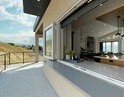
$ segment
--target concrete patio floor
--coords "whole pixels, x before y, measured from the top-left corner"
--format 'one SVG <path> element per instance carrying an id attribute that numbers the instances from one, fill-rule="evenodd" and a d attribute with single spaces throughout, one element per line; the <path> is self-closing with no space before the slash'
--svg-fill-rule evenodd
<path id="1" fill-rule="evenodd" d="M 41 62 L 37 63 L 33 63 L 19 64 L 12 65 L 7 68 L 7 70 L 6 70 L 0 74 L 0 97 L 58 97 L 56 93 L 44 75 L 42 69 L 43 63 Z"/>

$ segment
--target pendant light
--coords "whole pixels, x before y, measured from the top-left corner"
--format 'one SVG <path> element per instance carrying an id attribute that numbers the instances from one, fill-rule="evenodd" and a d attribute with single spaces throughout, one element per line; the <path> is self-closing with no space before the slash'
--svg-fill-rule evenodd
<path id="1" fill-rule="evenodd" d="M 118 29 L 116 34 L 114 35 L 119 36 L 122 34 L 119 32 L 119 26 L 120 20 L 120 16 L 117 16 L 118 23 L 117 26 Z"/>
<path id="2" fill-rule="evenodd" d="M 124 37 L 124 18 L 123 21 L 123 32 L 122 37 Z"/>

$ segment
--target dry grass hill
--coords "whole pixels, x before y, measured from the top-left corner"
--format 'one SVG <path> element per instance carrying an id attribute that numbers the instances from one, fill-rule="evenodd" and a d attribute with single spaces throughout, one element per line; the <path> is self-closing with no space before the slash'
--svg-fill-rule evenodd
<path id="1" fill-rule="evenodd" d="M 24 48 L 11 45 L 7 43 L 0 43 L 0 52 L 3 53 L 16 52 L 30 51 L 26 48 Z"/>
<path id="2" fill-rule="evenodd" d="M 24 53 L 25 62 L 26 61 L 30 61 L 34 60 L 34 55 L 33 50 L 30 50 L 25 47 L 26 48 L 16 46 L 11 44 L 5 43 L 1 43 L 0 41 L 0 55 L 2 54 L 9 53 L 10 53 L 10 61 L 12 63 L 16 63 L 23 62 L 23 53 L 21 52 L 28 52 L 26 53 Z M 0 61 L 0 65 L 3 65 L 4 61 L 4 56 L 0 56 Z M 9 61 L 9 54 L 6 55 L 6 61 L 7 59 L 6 63 L 8 63 Z M 13 52 L 19 52 L 17 53 L 11 53 Z M 27 53 L 29 52 L 33 52 L 31 53 Z"/>

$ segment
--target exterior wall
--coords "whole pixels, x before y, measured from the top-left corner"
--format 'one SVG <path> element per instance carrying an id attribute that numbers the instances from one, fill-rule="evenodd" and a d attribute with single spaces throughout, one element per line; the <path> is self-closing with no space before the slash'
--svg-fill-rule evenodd
<path id="1" fill-rule="evenodd" d="M 51 0 L 51 2 L 46 12 L 43 17 L 44 28 L 45 27 L 46 27 L 51 23 L 55 21 L 57 21 L 57 19 L 63 15 L 70 7 L 71 6 L 78 0 L 67 0 L 69 1 L 65 0 Z"/>
<path id="2" fill-rule="evenodd" d="M 41 21 L 39 26 L 37 27 L 39 28 L 42 22 L 43 24 L 43 29 L 50 25 L 51 23 L 57 21 L 57 19 L 59 19 L 63 14 L 64 16 L 64 13 L 70 9 L 75 3 L 79 1 L 84 1 L 82 0 L 51 0 L 51 1 L 42 19 L 42 21 Z"/>
<path id="3" fill-rule="evenodd" d="M 59 38 L 61 38 L 60 34 L 61 36 L 60 30 L 61 32 L 60 27 L 60 26 L 59 22 L 60 18 L 65 17 L 66 12 L 67 14 L 71 13 L 68 11 L 71 11 L 75 9 L 80 5 L 84 3 L 84 2 L 88 0 L 67 0 L 69 1 L 65 0 L 51 0 L 51 1 L 44 15 L 37 28 L 36 31 L 37 32 L 41 24 L 42 25 L 43 23 L 43 32 L 44 30 L 44 29 L 50 25 L 51 23 L 55 22 L 56 26 L 55 24 L 56 28 L 55 28 L 57 33 L 56 34 L 56 38 L 57 40 L 55 44 L 54 42 L 56 51 L 55 58 L 58 59 L 62 58 L 61 55 L 62 57 L 61 53 L 62 51 L 61 48 L 62 50 L 61 46 L 61 44 L 62 46 L 61 41 L 64 41 Z M 67 43 L 70 44 L 72 43 Z"/>

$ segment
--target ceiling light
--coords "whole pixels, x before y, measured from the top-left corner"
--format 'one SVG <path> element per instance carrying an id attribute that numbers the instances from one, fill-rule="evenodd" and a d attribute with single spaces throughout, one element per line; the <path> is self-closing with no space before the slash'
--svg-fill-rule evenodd
<path id="1" fill-rule="evenodd" d="M 36 0 L 39 2 L 41 0 Z"/>
<path id="2" fill-rule="evenodd" d="M 100 6 L 104 5 L 102 4 L 98 5 Z"/>
<path id="3" fill-rule="evenodd" d="M 114 35 L 118 36 L 122 35 L 121 34 L 119 31 L 120 24 L 119 26 L 120 22 L 120 16 L 117 16 L 118 23 L 117 24 L 117 33 Z"/>
<path id="4" fill-rule="evenodd" d="M 122 37 L 124 37 L 124 18 L 123 21 L 123 32 Z"/>
<path id="5" fill-rule="evenodd" d="M 87 4 L 88 3 L 89 3 L 93 0 L 88 0 Z"/>

